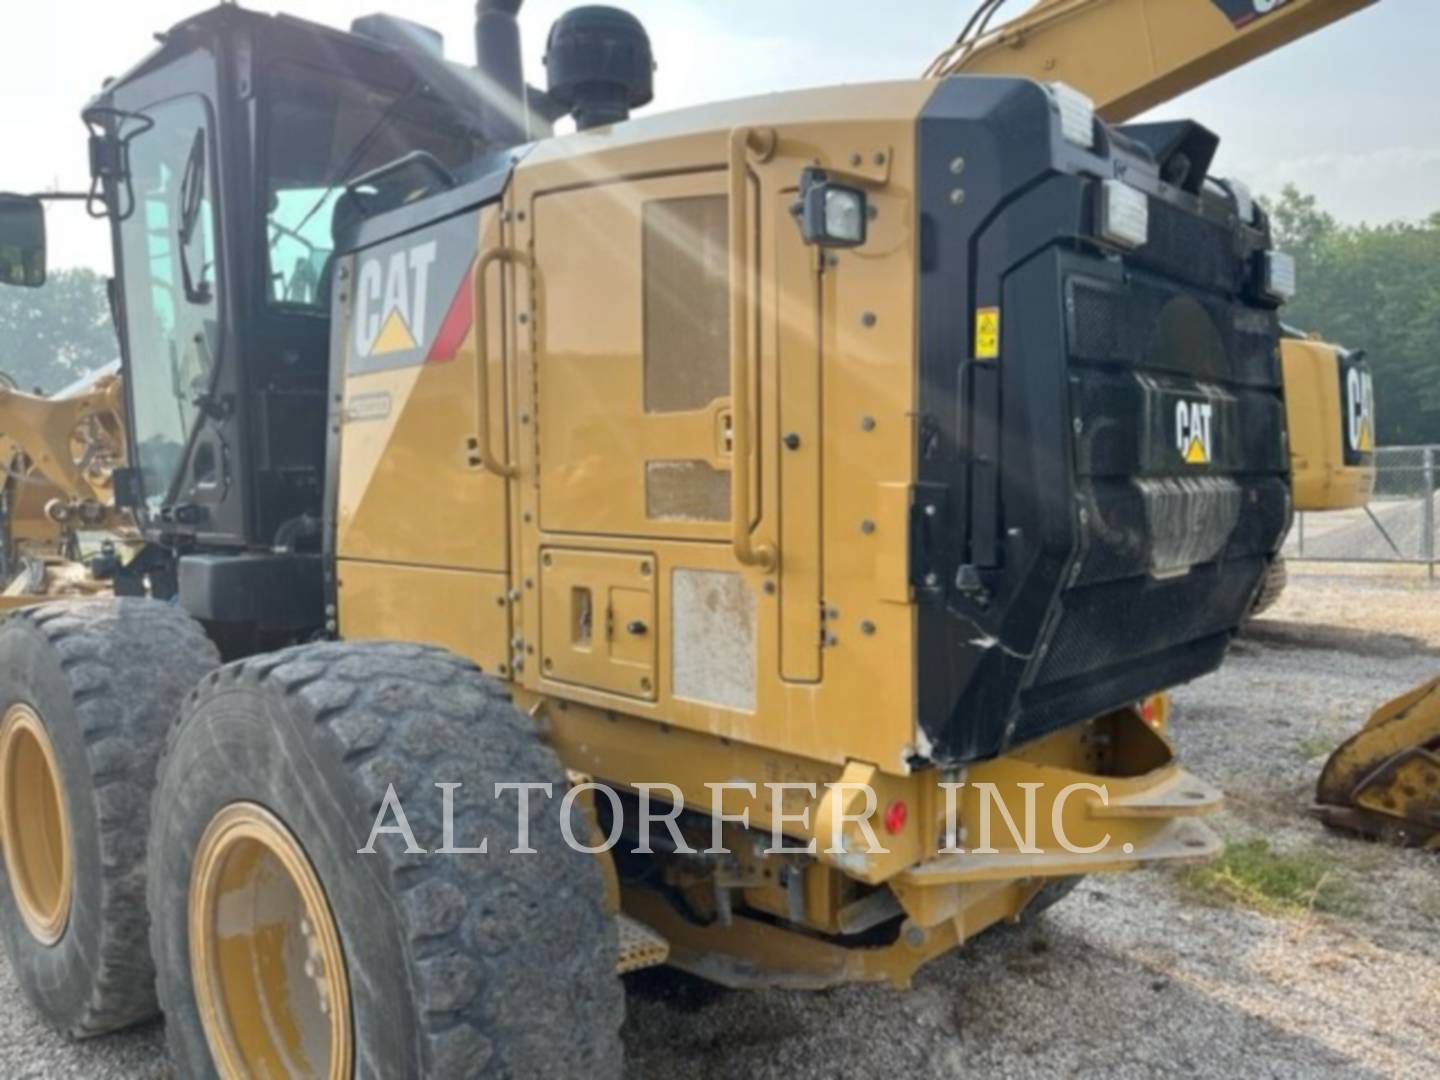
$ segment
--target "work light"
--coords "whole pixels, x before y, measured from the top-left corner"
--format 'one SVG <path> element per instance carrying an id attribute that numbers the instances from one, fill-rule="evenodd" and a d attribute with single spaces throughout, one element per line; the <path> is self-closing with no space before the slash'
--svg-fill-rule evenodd
<path id="1" fill-rule="evenodd" d="M 866 241 L 869 211 L 866 193 L 859 188 L 834 181 L 822 170 L 810 168 L 802 175 L 800 201 L 794 208 L 806 243 L 829 247 L 857 247 Z"/>
<path id="2" fill-rule="evenodd" d="M 1137 248 L 1148 242 L 1149 212 L 1148 197 L 1142 192 L 1117 179 L 1104 180 L 1101 201 L 1099 230 L 1103 238 L 1126 248 Z"/>
<path id="3" fill-rule="evenodd" d="M 1047 89 L 1059 113 L 1062 133 L 1066 140 L 1085 149 L 1094 148 L 1095 107 L 1091 97 L 1060 81 L 1047 84 Z"/>
<path id="4" fill-rule="evenodd" d="M 1266 251 L 1262 261 L 1262 291 L 1269 298 L 1283 304 L 1293 299 L 1297 290 L 1297 280 L 1295 259 L 1290 254 L 1278 251 Z"/>

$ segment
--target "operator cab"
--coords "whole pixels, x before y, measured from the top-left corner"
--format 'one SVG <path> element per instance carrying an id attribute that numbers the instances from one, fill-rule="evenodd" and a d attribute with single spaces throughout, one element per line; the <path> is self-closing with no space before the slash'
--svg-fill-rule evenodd
<path id="1" fill-rule="evenodd" d="M 493 140 L 482 90 L 464 69 L 444 63 L 439 36 L 387 17 L 359 21 L 357 34 L 223 6 L 182 22 L 164 36 L 157 52 L 104 90 L 85 113 L 120 165 L 101 177 L 114 233 L 117 300 L 135 449 L 129 496 L 149 539 L 175 547 L 318 550 L 324 475 L 331 266 L 336 234 L 366 210 L 359 202 L 392 203 L 428 193 L 483 156 Z"/>

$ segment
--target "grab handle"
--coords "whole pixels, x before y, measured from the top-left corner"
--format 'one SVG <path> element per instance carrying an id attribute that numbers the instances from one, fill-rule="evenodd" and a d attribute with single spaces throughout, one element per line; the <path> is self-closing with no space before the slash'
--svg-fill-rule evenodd
<path id="1" fill-rule="evenodd" d="M 520 249 L 505 247 L 498 247 L 486 251 L 477 261 L 474 273 L 476 346 L 478 371 L 476 397 L 478 411 L 476 449 L 480 464 L 488 471 L 499 477 L 509 479 L 518 475 L 518 469 L 492 447 L 490 425 L 488 305 L 485 281 L 488 268 L 496 262 L 520 265 L 528 269 L 531 261 L 529 255 Z"/>
<path id="2" fill-rule="evenodd" d="M 750 395 L 751 262 L 748 250 L 748 166 L 752 152 L 762 162 L 775 153 L 774 131 L 740 127 L 731 132 L 729 145 L 730 367 L 732 401 L 732 472 L 731 495 L 732 539 L 735 557 L 741 564 L 771 571 L 779 560 L 773 544 L 753 541 L 750 523 L 750 508 L 752 483 L 753 423 Z"/>

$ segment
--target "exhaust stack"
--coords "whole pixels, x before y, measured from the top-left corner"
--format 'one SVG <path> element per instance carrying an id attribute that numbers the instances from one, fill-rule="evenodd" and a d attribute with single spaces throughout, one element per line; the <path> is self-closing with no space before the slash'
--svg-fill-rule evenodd
<path id="1" fill-rule="evenodd" d="M 486 103 L 485 131 L 505 146 L 528 141 L 529 127 L 525 85 L 520 47 L 520 34 L 517 17 L 524 0 L 477 0 L 475 29 L 477 69 L 482 78 L 484 99 Z"/>

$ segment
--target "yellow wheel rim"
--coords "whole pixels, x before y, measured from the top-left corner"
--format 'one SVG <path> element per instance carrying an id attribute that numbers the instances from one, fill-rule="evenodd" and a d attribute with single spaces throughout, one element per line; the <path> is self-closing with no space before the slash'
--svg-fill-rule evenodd
<path id="1" fill-rule="evenodd" d="M 0 838 L 3 842 L 5 866 L 18 911 L 29 932 L 45 946 L 55 945 L 66 931 L 73 901 L 73 859 L 70 824 L 58 765 L 51 740 L 37 712 L 25 703 L 12 704 L 0 722 Z"/>
<path id="2" fill-rule="evenodd" d="M 353 1053 L 349 987 L 338 931 L 320 880 L 296 838 L 274 814 L 258 804 L 237 801 L 221 809 L 207 826 L 196 852 L 189 888 L 188 919 L 191 968 L 198 1008 L 214 1062 L 223 1078 L 312 1077 L 339 1080 L 351 1076 Z"/>

